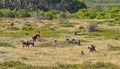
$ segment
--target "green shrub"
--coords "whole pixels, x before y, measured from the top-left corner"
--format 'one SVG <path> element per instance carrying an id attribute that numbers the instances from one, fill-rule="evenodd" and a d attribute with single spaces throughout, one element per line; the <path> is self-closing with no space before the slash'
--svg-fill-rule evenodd
<path id="1" fill-rule="evenodd" d="M 16 13 L 16 17 L 22 18 L 26 17 L 30 17 L 31 15 L 30 16 L 30 11 L 29 11 L 25 9 L 21 9 L 23 10 L 18 10 Z"/>
<path id="2" fill-rule="evenodd" d="M 6 42 L 0 42 L 0 47 L 10 47 L 14 48 L 16 47 L 11 44 Z"/>
<path id="3" fill-rule="evenodd" d="M 3 17 L 4 16 L 2 11 L 0 11 L 0 17 Z"/>
<path id="4" fill-rule="evenodd" d="M 90 19 L 92 19 L 96 18 L 96 14 L 97 16 L 96 12 L 92 11 L 91 13 L 90 11 L 89 18 Z"/>
<path id="5" fill-rule="evenodd" d="M 26 26 L 22 26 L 22 30 L 30 31 L 34 29 L 30 26 L 24 25 Z"/>
<path id="6" fill-rule="evenodd" d="M 3 17 L 9 17 L 14 18 L 15 16 L 15 11 L 14 11 L 7 9 L 0 9 L 0 13 L 1 15 L 0 16 Z"/>
<path id="7" fill-rule="evenodd" d="M 48 19 L 50 20 L 55 19 L 56 19 L 58 14 L 60 14 L 60 11 L 56 10 L 51 10 L 47 12 L 45 12 L 44 16 Z"/>

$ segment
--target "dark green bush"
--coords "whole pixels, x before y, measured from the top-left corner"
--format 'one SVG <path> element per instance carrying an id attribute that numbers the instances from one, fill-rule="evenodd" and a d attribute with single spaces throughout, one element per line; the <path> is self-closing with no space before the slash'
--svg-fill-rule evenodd
<path id="1" fill-rule="evenodd" d="M 25 9 L 20 9 L 22 10 L 18 10 L 16 13 L 16 17 L 22 18 L 26 17 L 30 17 L 31 15 L 30 16 L 30 11 L 29 11 Z"/>
<path id="2" fill-rule="evenodd" d="M 0 15 L 1 13 L 0 17 L 7 17 L 14 18 L 15 16 L 15 11 L 14 11 L 7 9 L 0 9 Z"/>
<path id="3" fill-rule="evenodd" d="M 51 10 L 47 12 L 45 12 L 44 16 L 48 19 L 50 20 L 53 19 L 57 18 L 57 15 L 60 14 L 60 11 L 56 10 Z"/>

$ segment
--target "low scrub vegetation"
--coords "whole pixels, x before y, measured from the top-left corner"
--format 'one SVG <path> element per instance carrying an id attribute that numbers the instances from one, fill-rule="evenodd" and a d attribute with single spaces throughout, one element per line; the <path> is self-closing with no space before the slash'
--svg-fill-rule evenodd
<path id="1" fill-rule="evenodd" d="M 114 65 L 110 63 L 106 63 L 98 62 L 94 64 L 92 64 L 88 62 L 86 62 L 82 64 L 76 64 L 72 65 L 68 64 L 61 64 L 54 67 L 50 66 L 52 67 L 46 66 L 34 66 L 28 65 L 22 62 L 18 61 L 5 61 L 7 62 L 0 63 L 0 69 L 7 69 L 11 68 L 14 69 L 12 68 L 17 69 L 89 69 L 87 68 L 92 69 L 117 69 L 117 66 Z"/>
<path id="2" fill-rule="evenodd" d="M 7 30 L 16 30 L 16 31 L 20 29 L 16 27 L 8 27 Z"/>
<path id="3" fill-rule="evenodd" d="M 101 37 L 114 39 L 117 37 L 119 40 L 120 34 L 120 32 L 116 31 L 118 30 L 108 29 L 100 29 L 102 30 L 97 30 L 99 31 L 89 33 L 88 36 L 93 37 L 97 36 L 98 38 L 98 36 Z"/>
<path id="4" fill-rule="evenodd" d="M 61 22 L 60 27 L 74 27 L 73 23 L 66 22 L 68 23 L 62 23 Z"/>
<path id="5" fill-rule="evenodd" d="M 31 31 L 33 28 L 30 26 L 25 25 L 27 26 L 22 26 L 22 30 Z"/>
<path id="6" fill-rule="evenodd" d="M 0 42 L 0 47 L 10 47 L 14 48 L 16 47 L 11 44 L 6 42 Z"/>
<path id="7" fill-rule="evenodd" d="M 7 17 L 16 18 L 14 17 L 20 18 L 31 17 L 33 14 L 34 13 L 36 12 L 42 16 L 46 19 L 53 20 L 51 19 L 64 18 L 71 18 L 86 19 L 109 19 L 107 18 L 112 19 L 116 19 L 116 20 L 120 19 L 120 6 L 110 6 L 106 8 L 104 8 L 101 6 L 94 6 L 96 7 L 89 8 L 79 9 L 79 11 L 75 12 L 72 14 L 69 12 L 64 12 L 56 10 L 51 10 L 44 12 L 40 10 L 38 11 L 31 11 L 24 9 L 16 11 L 14 10 L 4 9 L 0 9 L 0 17 Z"/>

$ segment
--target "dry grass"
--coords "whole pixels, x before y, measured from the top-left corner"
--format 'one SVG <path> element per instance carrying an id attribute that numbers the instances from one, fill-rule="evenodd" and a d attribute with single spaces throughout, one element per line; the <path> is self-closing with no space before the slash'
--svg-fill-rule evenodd
<path id="1" fill-rule="evenodd" d="M 93 62 L 91 63 L 100 62 L 109 62 L 113 63 L 117 65 L 120 65 L 120 50 L 108 50 L 107 48 L 107 44 L 111 44 L 116 47 L 119 47 L 120 43 L 120 41 L 119 40 L 107 39 L 106 39 L 102 37 L 87 38 L 87 35 L 74 36 L 73 34 L 65 33 L 59 33 L 60 35 L 60 37 L 56 37 L 56 40 L 57 38 L 60 43 L 60 41 L 64 42 L 66 38 L 74 38 L 79 39 L 87 41 L 85 42 L 83 41 L 81 46 L 73 45 L 67 46 L 69 45 L 63 44 L 65 47 L 62 48 L 58 47 L 49 47 L 51 46 L 45 47 L 39 47 L 41 43 L 42 42 L 37 42 L 36 47 L 32 47 L 32 46 L 29 48 L 22 48 L 20 40 L 31 40 L 31 35 L 26 35 L 22 37 L 13 38 L 13 37 L 0 36 L 1 41 L 5 41 L 10 43 L 16 47 L 17 48 L 8 48 L 0 47 L 0 52 L 7 52 L 6 54 L 2 54 L 0 55 L 0 59 L 1 61 L 14 60 L 25 62 L 25 63 L 30 64 L 37 66 L 55 66 L 61 64 L 77 64 L 82 63 L 88 61 Z M 99 52 L 89 53 L 89 50 L 86 48 L 92 44 L 94 44 L 96 46 L 96 50 Z M 80 20 L 73 20 L 71 18 L 70 22 L 75 23 L 76 26 L 74 27 L 72 28 L 75 29 L 77 25 L 79 25 Z M 100 24 L 99 23 L 99 27 L 102 28 L 108 27 L 108 25 Z M 52 37 L 48 37 L 50 38 L 44 37 L 48 42 L 55 38 Z M 47 23 L 51 23 L 53 21 L 37 21 L 41 23 L 41 22 L 47 24 Z M 83 50 L 85 53 L 85 55 L 81 55 L 79 52 Z M 21 28 L 17 22 L 15 26 Z M 4 21 L 0 23 L 0 25 L 4 26 L 3 22 L 5 21 L 3 20 Z M 54 20 L 52 24 L 53 27 L 56 21 Z M 28 32 L 32 34 L 37 33 L 33 31 L 31 31 L 33 32 Z M 32 23 L 33 22 L 28 19 L 25 19 L 28 21 Z M 81 22 L 83 21 L 87 21 L 87 20 L 81 20 Z M 110 25 L 109 28 L 111 28 Z M 4 29 L 3 26 L 2 29 Z M 5 26 L 7 27 L 6 24 Z M 3 34 L 2 32 L 1 34 Z M 21 35 L 23 35 L 22 33 Z"/>

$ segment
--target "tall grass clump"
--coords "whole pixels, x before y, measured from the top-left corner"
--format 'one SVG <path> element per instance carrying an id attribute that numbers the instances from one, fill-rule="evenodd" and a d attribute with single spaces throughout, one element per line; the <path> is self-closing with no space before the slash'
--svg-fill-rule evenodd
<path id="1" fill-rule="evenodd" d="M 7 30 L 16 30 L 16 31 L 20 29 L 16 27 L 8 27 Z"/>
<path id="2" fill-rule="evenodd" d="M 52 67 L 54 66 L 36 66 L 28 65 L 22 62 L 18 61 L 6 61 L 2 63 L 0 63 L 0 65 L 1 69 L 118 69 L 118 67 L 110 63 L 108 63 L 98 62 L 94 64 L 87 62 L 86 62 L 82 64 L 62 64 Z"/>
<path id="3" fill-rule="evenodd" d="M 74 24 L 65 19 L 61 18 L 59 20 L 59 26 L 62 27 L 74 27 Z"/>
<path id="4" fill-rule="evenodd" d="M 26 26 L 22 26 L 22 30 L 30 31 L 34 29 L 30 26 L 24 25 Z"/>
<path id="5" fill-rule="evenodd" d="M 116 31 L 118 30 L 108 29 L 98 29 L 100 30 L 88 33 L 88 36 L 91 37 L 96 37 L 94 36 L 100 37 L 113 39 L 117 37 L 119 40 L 120 38 L 119 39 L 120 35 L 120 32 Z"/>
<path id="6" fill-rule="evenodd" d="M 0 42 L 0 47 L 10 47 L 14 48 L 16 47 L 11 44 L 6 42 Z"/>

